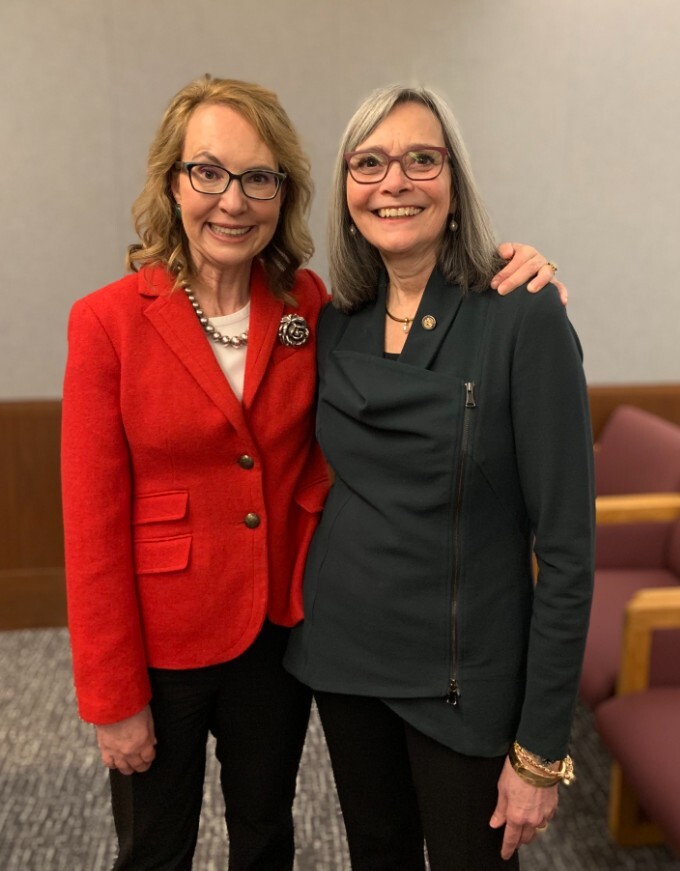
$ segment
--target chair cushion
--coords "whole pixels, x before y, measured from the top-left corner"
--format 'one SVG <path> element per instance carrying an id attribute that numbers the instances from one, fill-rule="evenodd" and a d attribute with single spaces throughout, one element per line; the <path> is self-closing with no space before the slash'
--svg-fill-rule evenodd
<path id="1" fill-rule="evenodd" d="M 629 524 L 617 526 L 596 526 L 596 556 L 595 563 L 597 569 L 618 569 L 622 568 L 641 569 L 660 569 L 666 567 L 668 538 L 672 523 L 649 523 L 645 524 Z"/>
<path id="2" fill-rule="evenodd" d="M 597 729 L 605 745 L 622 767 L 624 775 L 650 819 L 661 827 L 671 847 L 680 856 L 680 731 L 680 686 L 652 688 L 642 693 L 615 697 L 600 705 L 595 714 Z"/>
<path id="3" fill-rule="evenodd" d="M 596 491 L 598 495 L 650 492 L 667 492 L 680 490 L 680 426 L 635 407 L 622 405 L 615 409 L 602 432 L 595 456 Z M 621 526 L 599 527 L 597 531 L 596 564 L 598 568 L 631 567 L 659 568 L 665 566 L 667 539 L 671 524 L 636 524 Z"/>
<path id="4" fill-rule="evenodd" d="M 678 576 L 665 570 L 613 569 L 598 569 L 595 573 L 595 579 L 589 631 L 587 637 L 580 688 L 580 694 L 585 703 L 593 708 L 614 694 L 619 667 L 622 642 L 625 608 L 631 597 L 640 589 L 650 587 L 666 587 L 678 584 Z M 650 674 L 650 682 L 654 685 L 674 683 L 680 684 L 680 630 L 665 630 L 654 633 Z"/>
<path id="5" fill-rule="evenodd" d="M 680 426 L 635 407 L 622 405 L 614 410 L 602 432 L 596 456 L 596 491 L 598 495 L 649 492 L 667 492 L 680 489 Z"/>
<path id="6" fill-rule="evenodd" d="M 680 577 L 680 520 L 675 522 L 668 536 L 667 541 L 666 564 L 669 569 L 674 572 Z"/>

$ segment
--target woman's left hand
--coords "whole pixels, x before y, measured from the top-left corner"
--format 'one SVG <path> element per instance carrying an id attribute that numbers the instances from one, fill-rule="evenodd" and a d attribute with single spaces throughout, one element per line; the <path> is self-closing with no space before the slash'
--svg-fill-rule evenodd
<path id="1" fill-rule="evenodd" d="M 491 287 L 498 290 L 501 295 L 509 293 L 528 281 L 527 289 L 532 292 L 537 292 L 550 282 L 557 287 L 563 304 L 567 304 L 568 292 L 566 286 L 555 278 L 555 268 L 544 256 L 531 246 L 520 243 L 502 243 L 498 248 L 498 252 L 503 259 L 508 261 L 507 265 L 496 274 L 491 282 Z"/>
<path id="2" fill-rule="evenodd" d="M 504 860 L 508 860 L 520 845 L 530 843 L 555 815 L 558 803 L 558 785 L 547 787 L 535 787 L 520 778 L 512 767 L 507 757 L 498 782 L 498 802 L 490 820 L 490 826 L 495 829 L 505 825 L 501 855 Z"/>

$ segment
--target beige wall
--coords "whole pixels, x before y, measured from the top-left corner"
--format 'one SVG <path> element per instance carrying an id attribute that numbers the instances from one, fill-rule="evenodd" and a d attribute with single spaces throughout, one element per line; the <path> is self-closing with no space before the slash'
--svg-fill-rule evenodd
<path id="1" fill-rule="evenodd" d="M 277 90 L 299 129 L 312 159 L 318 191 L 312 221 L 318 249 L 313 266 L 325 274 L 323 231 L 329 171 L 339 136 L 354 106 L 372 87 L 397 81 L 433 86 L 449 99 L 457 113 L 500 238 L 531 241 L 558 262 L 571 291 L 570 313 L 585 345 L 587 374 L 591 382 L 680 381 L 680 295 L 676 288 L 679 239 L 680 143 L 680 3 L 670 0 L 433 0 L 418 5 L 408 0 L 272 0 L 246 3 L 220 0 L 0 0 L 0 106 L 2 293 L 0 328 L 0 398 L 60 396 L 68 308 L 75 298 L 121 275 L 124 246 L 133 239 L 128 209 L 141 184 L 147 145 L 166 102 L 187 80 L 204 72 L 256 80 Z"/>

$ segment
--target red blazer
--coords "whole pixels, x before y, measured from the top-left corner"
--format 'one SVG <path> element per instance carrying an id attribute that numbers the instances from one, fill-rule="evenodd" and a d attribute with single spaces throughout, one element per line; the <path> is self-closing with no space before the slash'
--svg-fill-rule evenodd
<path id="1" fill-rule="evenodd" d="M 72 307 L 63 402 L 62 468 L 68 604 L 76 689 L 82 718 L 93 723 L 116 722 L 142 709 L 150 699 L 147 666 L 176 669 L 196 668 L 227 661 L 241 654 L 255 639 L 265 618 L 290 627 L 302 618 L 301 585 L 306 551 L 329 487 L 326 467 L 314 437 L 316 320 L 328 297 L 321 281 L 313 272 L 300 270 L 293 293 L 299 304 L 293 308 L 271 296 L 260 265 L 252 267 L 250 323 L 242 404 L 234 396 L 184 292 L 171 292 L 171 279 L 163 269 L 143 269 L 80 300 Z M 276 337 L 282 315 L 291 312 L 304 316 L 311 329 L 310 341 L 302 347 L 284 347 Z M 250 513 L 261 521 L 255 529 L 243 522 Z"/>

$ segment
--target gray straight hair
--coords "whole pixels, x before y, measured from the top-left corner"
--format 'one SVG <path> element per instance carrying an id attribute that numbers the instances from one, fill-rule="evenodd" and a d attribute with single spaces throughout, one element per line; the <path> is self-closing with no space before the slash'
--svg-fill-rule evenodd
<path id="1" fill-rule="evenodd" d="M 490 280 L 503 263 L 497 252 L 491 223 L 476 186 L 467 153 L 454 115 L 444 100 L 428 89 L 396 85 L 374 91 L 360 106 L 351 119 L 344 133 L 335 163 L 328 229 L 329 267 L 333 305 L 346 312 L 355 311 L 376 297 L 378 280 L 382 262 L 379 252 L 357 232 L 351 233 L 352 223 L 347 204 L 347 171 L 343 154 L 357 149 L 398 104 L 410 102 L 422 104 L 432 112 L 441 125 L 445 144 L 449 151 L 452 176 L 453 205 L 443 235 L 437 264 L 447 282 L 460 285 L 465 290 L 481 291 L 487 288 Z M 448 225 L 453 217 L 459 227 L 453 232 Z"/>

